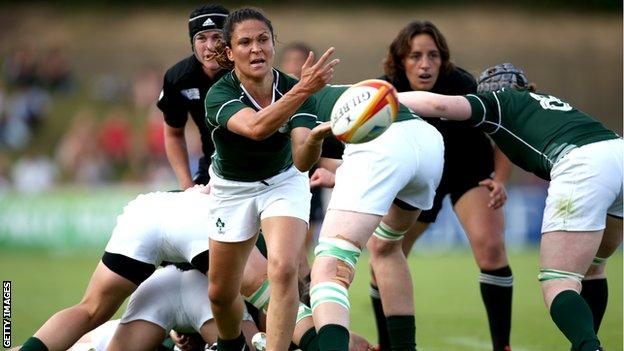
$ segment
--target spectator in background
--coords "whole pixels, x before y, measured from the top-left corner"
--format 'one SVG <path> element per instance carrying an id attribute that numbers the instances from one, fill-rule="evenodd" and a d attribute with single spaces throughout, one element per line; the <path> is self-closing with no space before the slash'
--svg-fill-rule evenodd
<path id="1" fill-rule="evenodd" d="M 115 107 L 109 112 L 102 123 L 99 129 L 98 141 L 102 152 L 106 158 L 107 163 L 111 165 L 113 179 L 118 180 L 124 179 L 129 172 L 132 141 L 131 125 L 128 121 L 128 115 L 126 111 L 119 107 Z"/>
<path id="2" fill-rule="evenodd" d="M 177 178 L 181 189 L 185 189 L 197 184 L 207 184 L 210 178 L 208 174 L 208 167 L 214 148 L 210 133 L 205 121 L 204 100 L 209 89 L 225 73 L 214 60 L 213 50 L 216 43 L 222 39 L 222 31 L 224 23 L 229 11 L 220 5 L 210 4 L 199 7 L 191 12 L 188 23 L 189 35 L 193 54 L 178 62 L 167 71 L 164 78 L 163 87 L 157 105 L 163 113 L 165 124 L 165 144 L 167 156 Z M 203 156 L 199 161 L 199 171 L 193 176 L 191 175 L 185 128 L 189 113 L 199 129 L 201 137 L 203 152 Z"/>
<path id="3" fill-rule="evenodd" d="M 20 192 L 33 194 L 48 190 L 56 183 L 58 172 L 56 164 L 47 156 L 40 152 L 40 148 L 36 145 L 31 145 L 23 156 L 17 160 L 12 169 L 12 178 L 15 189 Z"/>
<path id="4" fill-rule="evenodd" d="M 56 147 L 55 154 L 55 159 L 60 168 L 61 173 L 63 178 L 82 185 L 94 185 L 103 183 L 110 178 L 111 166 L 107 163 L 103 153 L 99 151 L 99 145 L 93 141 L 98 139 L 98 125 L 93 110 L 86 108 L 81 108 L 75 115 L 70 126 L 60 140 Z"/>
<path id="5" fill-rule="evenodd" d="M 52 46 L 46 50 L 42 59 L 44 64 L 38 64 L 38 80 L 43 88 L 51 92 L 58 92 L 69 93 L 73 89 L 74 85 L 70 62 L 67 58 L 61 46 Z"/>
<path id="6" fill-rule="evenodd" d="M 142 111 L 152 107 L 155 100 L 157 100 L 159 95 L 161 86 L 160 75 L 160 71 L 152 66 L 145 66 L 135 76 L 132 88 L 133 103 L 134 107 Z"/>
<path id="7" fill-rule="evenodd" d="M 3 67 L 3 75 L 9 87 L 14 87 L 18 86 L 25 87 L 32 87 L 38 83 L 38 66 L 35 46 L 30 44 L 24 44 L 17 48 L 5 61 Z"/>
<path id="8" fill-rule="evenodd" d="M 314 51 L 310 46 L 304 43 L 300 42 L 295 42 L 287 45 L 283 50 L 280 59 L 280 70 L 298 79 L 300 78 L 301 74 L 302 65 L 306 60 L 309 53 Z"/>

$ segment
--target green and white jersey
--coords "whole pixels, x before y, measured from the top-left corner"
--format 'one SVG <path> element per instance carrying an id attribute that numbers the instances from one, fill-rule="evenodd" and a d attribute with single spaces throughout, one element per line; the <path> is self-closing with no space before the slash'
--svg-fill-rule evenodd
<path id="1" fill-rule="evenodd" d="M 330 121 L 331 116 L 331 112 L 335 103 L 345 90 L 346 90 L 352 85 L 328 85 L 313 95 L 316 102 L 316 114 L 319 121 L 324 122 Z M 405 106 L 399 103 L 399 110 L 395 122 L 397 122 L 414 119 L 421 119 Z"/>
<path id="2" fill-rule="evenodd" d="M 248 107 L 258 111 L 263 109 L 246 90 L 240 82 L 233 70 L 222 77 L 209 91 L 205 100 L 206 123 L 213 128 L 212 137 L 215 147 L 215 151 L 212 156 L 212 166 L 216 174 L 225 179 L 240 181 L 260 181 L 271 177 L 289 168 L 293 163 L 292 159 L 290 134 L 291 130 L 298 127 L 313 128 L 316 124 L 315 102 L 313 97 L 306 100 L 302 105 L 281 128 L 267 139 L 260 141 L 256 141 L 227 130 L 227 121 L 239 111 Z M 274 78 L 272 103 L 278 100 L 296 84 L 297 80 L 277 70 L 273 69 Z"/>
<path id="3" fill-rule="evenodd" d="M 498 91 L 479 94 L 471 94 L 466 96 L 472 108 L 472 114 L 469 121 L 489 135 L 510 160 L 520 167 L 546 180 L 550 180 L 550 172 L 554 164 L 571 150 L 580 146 L 604 140 L 619 138 L 616 133 L 604 127 L 601 123 L 562 100 L 554 96 L 510 89 L 502 89 Z"/>

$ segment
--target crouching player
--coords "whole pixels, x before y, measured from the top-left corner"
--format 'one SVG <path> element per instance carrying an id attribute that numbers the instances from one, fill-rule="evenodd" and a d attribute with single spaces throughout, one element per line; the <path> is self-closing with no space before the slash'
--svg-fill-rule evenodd
<path id="1" fill-rule="evenodd" d="M 144 281 L 148 278 L 163 261 L 193 263 L 204 273 L 207 269 L 208 246 L 205 229 L 208 225 L 208 217 L 206 209 L 208 197 L 205 193 L 208 188 L 199 186 L 184 192 L 157 192 L 141 195 L 127 204 L 122 214 L 118 216 L 116 224 L 103 255 L 92 276 L 82 299 L 79 303 L 54 314 L 35 334 L 25 342 L 21 349 L 25 351 L 54 350 L 66 350 L 86 333 L 110 319 L 127 297 Z"/>
<path id="2" fill-rule="evenodd" d="M 604 279 L 604 261 L 615 251 L 622 241 L 624 142 L 621 137 L 567 102 L 551 95 L 533 92 L 523 71 L 506 62 L 485 70 L 480 76 L 478 95 L 446 96 L 423 92 L 400 93 L 400 101 L 421 115 L 467 122 L 489 134 L 501 150 L 516 165 L 550 182 L 542 226 L 539 279 L 545 304 L 554 322 L 571 343 L 573 350 L 588 351 L 602 350 L 596 333 L 606 304 L 606 284 L 586 284 L 582 281 Z M 587 301 L 579 294 L 581 287 L 591 290 L 605 290 L 602 294 L 588 294 Z"/>

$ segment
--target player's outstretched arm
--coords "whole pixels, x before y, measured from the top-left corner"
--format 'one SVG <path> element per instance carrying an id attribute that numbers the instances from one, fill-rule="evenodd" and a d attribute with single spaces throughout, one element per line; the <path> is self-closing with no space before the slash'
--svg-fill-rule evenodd
<path id="1" fill-rule="evenodd" d="M 421 91 L 399 92 L 399 101 L 420 116 L 429 117 L 437 117 L 460 121 L 469 119 L 471 112 L 471 107 L 467 99 L 462 96 L 452 96 L 442 95 Z"/>

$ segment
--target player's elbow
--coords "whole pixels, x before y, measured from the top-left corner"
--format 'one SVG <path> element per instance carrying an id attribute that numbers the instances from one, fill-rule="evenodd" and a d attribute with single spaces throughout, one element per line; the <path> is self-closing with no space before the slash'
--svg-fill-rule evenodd
<path id="1" fill-rule="evenodd" d="M 303 172 L 307 172 L 311 169 L 315 162 L 310 161 L 306 160 L 302 160 L 299 158 L 293 158 L 293 163 L 296 168 L 300 171 Z"/>
<path id="2" fill-rule="evenodd" d="M 272 135 L 272 131 L 259 127 L 253 127 L 249 128 L 249 131 L 246 136 L 251 139 L 255 141 L 262 141 L 266 139 Z"/>

